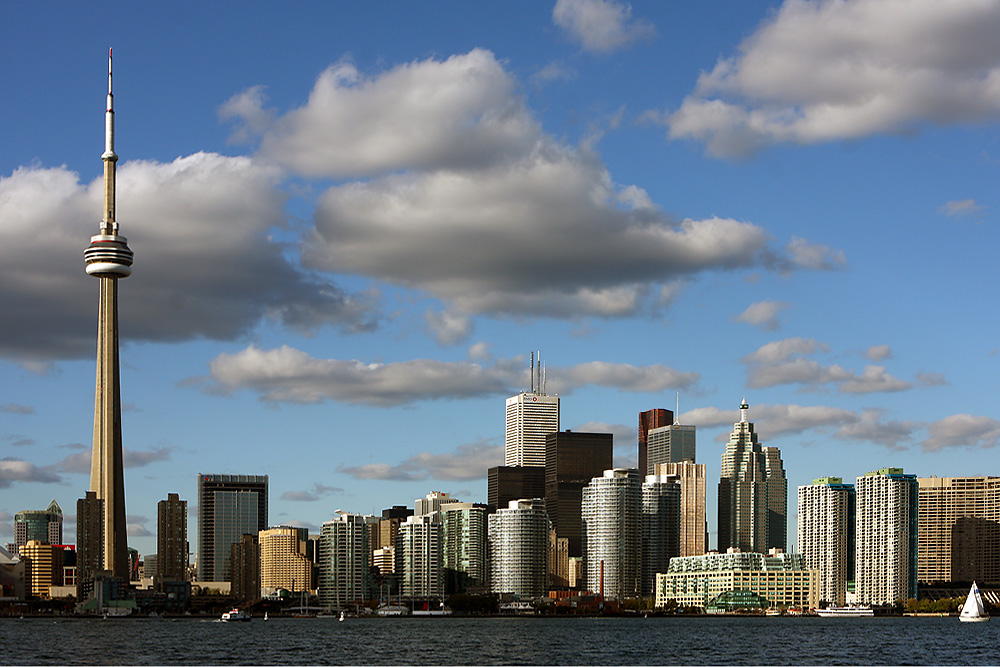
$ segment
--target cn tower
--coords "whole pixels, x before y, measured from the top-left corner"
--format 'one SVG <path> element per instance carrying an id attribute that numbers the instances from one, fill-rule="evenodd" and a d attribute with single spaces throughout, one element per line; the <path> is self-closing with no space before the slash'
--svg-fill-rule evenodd
<path id="1" fill-rule="evenodd" d="M 104 568 L 127 582 L 130 574 L 127 547 L 122 446 L 118 335 L 117 281 L 130 275 L 133 256 L 125 237 L 120 235 L 115 213 L 116 154 L 114 150 L 114 119 L 111 66 L 111 53 L 109 49 L 109 71 L 106 118 L 106 144 L 102 159 L 104 163 L 104 197 L 103 218 L 97 235 L 92 236 L 90 244 L 84 252 L 87 273 L 99 279 L 100 285 L 97 344 L 97 362 L 94 431 L 90 488 L 104 503 Z"/>

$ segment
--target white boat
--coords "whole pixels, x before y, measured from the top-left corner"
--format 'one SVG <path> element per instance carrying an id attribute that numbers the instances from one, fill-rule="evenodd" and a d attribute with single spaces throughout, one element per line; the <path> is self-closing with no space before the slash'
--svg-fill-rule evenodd
<path id="1" fill-rule="evenodd" d="M 816 609 L 815 611 L 818 616 L 826 618 L 872 617 L 874 614 L 871 607 L 861 606 L 854 606 L 842 607 L 832 606 L 825 609 Z"/>
<path id="2" fill-rule="evenodd" d="M 250 621 L 251 617 L 249 613 L 243 611 L 238 608 L 234 608 L 230 611 L 222 614 L 220 621 L 227 622 Z"/>
<path id="3" fill-rule="evenodd" d="M 341 622 L 342 622 L 346 619 L 346 615 L 345 611 L 342 610 L 340 613 L 338 620 Z"/>
<path id="4" fill-rule="evenodd" d="M 985 611 L 981 594 L 975 582 L 973 582 L 972 586 L 959 616 L 960 621 L 965 622 L 976 622 L 989 621 L 990 617 Z"/>

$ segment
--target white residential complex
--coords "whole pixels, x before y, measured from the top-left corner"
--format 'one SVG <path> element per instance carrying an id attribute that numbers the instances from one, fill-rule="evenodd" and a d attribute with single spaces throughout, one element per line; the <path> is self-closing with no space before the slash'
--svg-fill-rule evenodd
<path id="1" fill-rule="evenodd" d="M 499 509 L 488 518 L 489 528 L 488 534 L 490 561 L 490 591 L 496 593 L 511 593 L 521 598 L 531 598 L 544 595 L 547 589 L 547 583 L 550 524 L 543 499 L 511 500 L 508 507 Z"/>
<path id="2" fill-rule="evenodd" d="M 855 492 L 854 485 L 842 483 L 842 478 L 827 477 L 814 480 L 812 484 L 798 487 L 798 539 L 799 551 L 805 558 L 806 568 L 820 570 L 819 599 L 834 605 L 846 605 L 849 584 L 853 587 L 855 555 Z"/>
<path id="3" fill-rule="evenodd" d="M 404 596 L 419 597 L 440 596 L 444 594 L 443 575 L 443 527 L 440 521 L 440 514 L 436 513 L 407 517 L 406 522 L 400 525 L 398 549 L 402 566 L 401 592 Z"/>
<path id="4" fill-rule="evenodd" d="M 581 511 L 583 526 L 583 550 L 586 572 L 586 585 L 592 592 L 602 594 L 606 599 L 620 600 L 641 595 L 641 485 L 638 469 L 619 468 L 605 471 L 603 477 L 596 477 L 583 489 Z"/>
<path id="5" fill-rule="evenodd" d="M 915 598 L 917 577 L 918 483 L 915 475 L 906 475 L 901 468 L 885 468 L 856 478 L 856 598 L 862 604 L 884 605 Z"/>
<path id="6" fill-rule="evenodd" d="M 369 559 L 369 546 L 370 526 L 377 525 L 378 520 L 375 516 L 352 514 L 338 510 L 336 518 L 322 524 L 319 542 L 318 597 L 321 604 L 330 607 L 339 607 L 347 603 L 367 598 L 370 578 Z"/>
<path id="7" fill-rule="evenodd" d="M 543 393 L 523 392 L 506 400 L 505 459 L 505 466 L 532 466 L 545 467 L 545 448 L 546 434 L 560 431 L 560 400 L 558 396 L 549 396 Z"/>

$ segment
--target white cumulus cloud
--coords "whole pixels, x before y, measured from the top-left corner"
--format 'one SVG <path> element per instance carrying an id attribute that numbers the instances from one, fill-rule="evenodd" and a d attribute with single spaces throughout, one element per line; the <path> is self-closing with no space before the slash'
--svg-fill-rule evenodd
<path id="1" fill-rule="evenodd" d="M 612 0 L 557 0 L 553 13 L 553 21 L 586 50 L 607 53 L 630 45 L 638 41 L 652 38 L 656 33 L 655 27 L 648 20 L 632 18 L 632 8 L 629 3 Z"/>

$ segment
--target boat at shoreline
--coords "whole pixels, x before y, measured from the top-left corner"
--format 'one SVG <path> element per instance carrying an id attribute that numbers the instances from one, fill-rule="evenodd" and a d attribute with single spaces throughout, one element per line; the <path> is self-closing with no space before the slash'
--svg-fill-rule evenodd
<path id="1" fill-rule="evenodd" d="M 841 607 L 833 606 L 822 609 L 816 609 L 814 610 L 817 615 L 824 618 L 840 618 L 863 617 L 873 617 L 874 615 L 872 607 L 856 606 Z"/>
<path id="2" fill-rule="evenodd" d="M 234 607 L 233 609 L 228 612 L 222 614 L 220 620 L 223 622 L 228 622 L 251 621 L 251 617 L 250 614 Z"/>
<path id="3" fill-rule="evenodd" d="M 977 585 L 973 582 L 965 603 L 959 615 L 960 622 L 982 622 L 990 620 L 990 616 L 986 613 L 981 595 Z"/>

